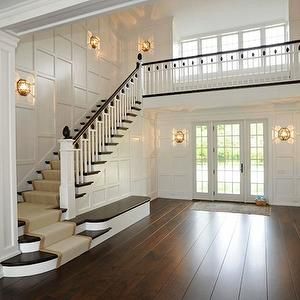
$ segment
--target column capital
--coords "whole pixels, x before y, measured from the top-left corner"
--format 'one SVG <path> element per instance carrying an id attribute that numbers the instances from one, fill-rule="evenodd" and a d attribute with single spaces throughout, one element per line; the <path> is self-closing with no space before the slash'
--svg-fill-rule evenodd
<path id="1" fill-rule="evenodd" d="M 15 34 L 0 30 L 0 43 L 7 45 L 11 47 L 16 48 L 18 44 L 19 40 L 19 39 Z"/>

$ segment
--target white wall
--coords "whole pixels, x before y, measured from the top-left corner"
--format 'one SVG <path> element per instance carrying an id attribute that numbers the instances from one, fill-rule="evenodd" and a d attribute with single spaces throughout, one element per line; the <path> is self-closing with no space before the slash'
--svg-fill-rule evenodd
<path id="1" fill-rule="evenodd" d="M 140 45 L 142 41 L 146 40 L 150 41 L 152 45 L 152 49 L 148 52 L 143 53 L 143 62 L 147 62 L 157 60 L 169 58 L 173 57 L 173 17 L 168 17 L 155 21 L 155 22 L 147 20 L 138 22 L 135 26 L 128 31 L 127 30 L 123 32 L 123 36 L 127 44 L 126 48 L 127 52 L 127 60 L 129 68 L 131 70 L 136 61 L 137 54 L 139 53 L 140 49 L 139 45 Z"/>
<path id="2" fill-rule="evenodd" d="M 123 45 L 122 39 L 118 35 L 118 30 L 109 16 L 101 16 L 50 30 L 39 32 L 22 37 L 16 53 L 16 79 L 24 78 L 34 83 L 34 95 L 24 97 L 17 95 L 16 105 L 17 127 L 17 172 L 19 189 L 24 188 L 31 173 L 40 167 L 40 163 L 46 159 L 48 153 L 57 143 L 57 138 L 61 136 L 62 128 L 67 125 L 73 128 L 79 120 L 96 101 L 110 96 L 120 82 L 119 74 L 122 65 L 120 55 Z M 101 38 L 101 49 L 99 53 L 88 47 L 87 39 L 89 31 Z"/>
<path id="3" fill-rule="evenodd" d="M 299 102 L 296 104 L 248 107 L 240 108 L 229 108 L 205 110 L 191 113 L 185 112 L 162 112 L 157 115 L 157 146 L 158 186 L 158 196 L 161 197 L 185 199 L 193 199 L 194 180 L 193 177 L 194 168 L 193 161 L 193 141 L 192 133 L 195 122 L 218 120 L 266 119 L 268 122 L 268 148 L 269 152 L 268 163 L 268 198 L 272 204 L 281 205 L 300 205 L 300 149 L 299 145 L 300 131 L 300 107 Z M 292 145 L 286 143 L 278 144 L 272 144 L 272 127 L 277 125 L 283 126 L 294 125 L 297 133 L 296 143 Z M 187 142 L 183 144 L 174 144 L 172 133 L 174 129 L 185 129 L 187 132 Z"/>

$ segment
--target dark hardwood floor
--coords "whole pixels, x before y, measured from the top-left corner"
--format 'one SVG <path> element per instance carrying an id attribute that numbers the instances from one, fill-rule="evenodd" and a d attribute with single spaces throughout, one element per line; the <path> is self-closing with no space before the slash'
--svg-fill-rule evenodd
<path id="1" fill-rule="evenodd" d="M 64 299 L 198 299 L 218 299 L 222 300 L 243 299 L 255 300 L 262 299 L 287 300 L 300 299 L 300 208 L 282 207 L 273 207 L 271 217 L 225 213 L 212 213 L 190 210 L 191 201 L 185 201 L 157 199 L 151 203 L 151 215 L 118 234 L 92 250 L 57 270 L 40 275 L 24 278 L 5 278 L 0 281 L 0 299 Z"/>

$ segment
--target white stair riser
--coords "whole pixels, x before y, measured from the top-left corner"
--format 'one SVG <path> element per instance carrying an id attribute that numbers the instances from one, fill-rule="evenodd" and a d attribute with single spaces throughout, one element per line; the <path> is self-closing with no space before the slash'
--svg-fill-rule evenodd
<path id="1" fill-rule="evenodd" d="M 24 253 L 28 253 L 38 251 L 40 248 L 40 241 L 36 241 L 38 242 L 26 243 L 19 243 L 19 247 L 21 252 Z"/>
<path id="2" fill-rule="evenodd" d="M 57 265 L 57 258 L 53 259 L 45 262 L 34 264 L 22 266 L 8 267 L 3 266 L 3 273 L 4 277 L 19 277 L 30 276 L 40 274 L 56 269 Z"/>
<path id="3" fill-rule="evenodd" d="M 26 226 L 20 226 L 22 227 L 18 227 L 18 235 L 19 237 L 23 235 L 24 235 L 25 227 Z"/>

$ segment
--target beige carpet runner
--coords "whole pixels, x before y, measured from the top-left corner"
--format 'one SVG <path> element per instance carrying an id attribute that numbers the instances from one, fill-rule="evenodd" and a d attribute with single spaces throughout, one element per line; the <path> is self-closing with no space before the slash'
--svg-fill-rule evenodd
<path id="1" fill-rule="evenodd" d="M 33 191 L 27 191 L 22 193 L 24 202 L 18 203 L 18 219 L 26 222 L 25 233 L 34 236 L 41 237 L 40 250 L 52 253 L 57 254 L 59 258 L 57 267 L 71 260 L 85 252 L 89 249 L 92 239 L 89 237 L 75 235 L 76 223 L 61 221 L 62 212 L 59 208 L 60 165 L 59 159 L 50 162 L 51 169 L 42 171 L 42 175 L 43 179 L 32 181 Z"/>

